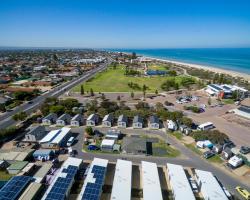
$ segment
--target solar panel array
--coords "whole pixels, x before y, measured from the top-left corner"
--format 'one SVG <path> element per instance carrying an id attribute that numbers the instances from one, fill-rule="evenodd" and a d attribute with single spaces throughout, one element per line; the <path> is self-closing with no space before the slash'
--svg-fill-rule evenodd
<path id="1" fill-rule="evenodd" d="M 237 109 L 239 110 L 250 114 L 250 108 L 245 106 L 242 106 Z"/>
<path id="2" fill-rule="evenodd" d="M 16 176 L 12 178 L 4 185 L 4 186 L 0 191 L 0 200 L 14 200 L 18 198 L 21 194 L 22 192 L 25 188 L 31 181 L 34 178 L 27 176 Z"/>
<path id="3" fill-rule="evenodd" d="M 64 200 L 69 187 L 77 172 L 78 168 L 78 167 L 70 165 L 68 167 L 62 170 L 62 173 L 66 173 L 67 174 L 66 177 L 58 177 L 56 181 L 45 199 L 48 200 Z"/>
<path id="4" fill-rule="evenodd" d="M 105 177 L 106 169 L 105 167 L 101 166 L 94 165 L 91 172 L 92 173 L 94 174 L 93 178 L 95 178 L 95 183 L 87 183 L 86 187 L 84 191 L 84 193 L 82 197 L 82 200 L 98 200 L 100 199 L 100 195 L 103 183 Z"/>

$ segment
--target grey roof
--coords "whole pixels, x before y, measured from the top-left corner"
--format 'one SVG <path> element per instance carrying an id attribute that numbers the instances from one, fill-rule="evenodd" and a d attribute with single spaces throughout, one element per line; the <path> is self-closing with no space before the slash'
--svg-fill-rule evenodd
<path id="1" fill-rule="evenodd" d="M 98 115 L 94 113 L 95 114 L 91 114 L 87 119 L 88 120 L 96 121 L 100 118 L 99 117 Z"/>
<path id="2" fill-rule="evenodd" d="M 118 119 L 118 122 L 127 122 L 128 120 L 127 116 L 123 115 L 120 115 Z"/>
<path id="3" fill-rule="evenodd" d="M 64 114 L 62 115 L 57 119 L 60 120 L 64 120 L 71 119 L 71 116 L 68 114 Z"/>
<path id="4" fill-rule="evenodd" d="M 106 117 L 103 118 L 103 121 L 107 121 L 111 122 L 113 119 L 113 115 L 112 114 L 108 114 L 104 116 Z"/>
<path id="5" fill-rule="evenodd" d="M 133 122 L 134 123 L 138 123 L 136 122 L 143 123 L 143 118 L 138 115 L 136 115 L 135 117 L 134 115 Z"/>
<path id="6" fill-rule="evenodd" d="M 159 118 L 158 117 L 153 115 L 154 116 L 150 116 L 149 121 L 151 123 L 155 123 L 159 124 Z"/>
<path id="7" fill-rule="evenodd" d="M 80 121 L 83 116 L 80 114 L 75 115 L 71 120 L 74 121 Z"/>
<path id="8" fill-rule="evenodd" d="M 42 119 L 44 119 L 51 120 L 57 118 L 57 114 L 53 113 L 51 113 L 49 114 Z"/>
<path id="9" fill-rule="evenodd" d="M 36 125 L 38 126 L 33 126 L 29 127 L 29 131 L 25 134 L 29 135 L 33 135 L 37 137 L 41 136 L 39 137 L 42 137 L 40 139 L 45 136 L 43 135 L 46 133 L 45 127 L 43 126 Z M 44 133 L 44 134 L 40 134 L 41 129 Z"/>
<path id="10" fill-rule="evenodd" d="M 135 137 L 125 137 L 123 140 L 122 149 L 126 151 L 126 152 L 130 152 L 145 151 L 146 153 L 147 147 L 147 140 L 145 138 Z"/>
<path id="11" fill-rule="evenodd" d="M 232 155 L 233 154 L 230 148 L 227 147 L 222 151 L 228 153 L 230 155 Z"/>

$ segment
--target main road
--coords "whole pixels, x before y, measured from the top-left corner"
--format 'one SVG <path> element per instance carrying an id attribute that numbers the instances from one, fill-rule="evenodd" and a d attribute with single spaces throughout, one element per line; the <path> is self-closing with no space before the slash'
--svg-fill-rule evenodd
<path id="1" fill-rule="evenodd" d="M 96 68 L 95 68 L 72 80 L 62 84 L 58 86 L 47 92 L 46 92 L 32 100 L 32 104 L 28 103 L 25 103 L 17 107 L 12 111 L 11 112 L 7 112 L 4 114 L 0 116 L 0 129 L 4 129 L 15 124 L 17 122 L 16 121 L 12 119 L 12 116 L 19 112 L 23 111 L 29 114 L 38 109 L 45 100 L 46 98 L 51 97 L 57 97 L 73 88 L 74 87 L 84 81 L 86 81 L 92 77 L 97 73 L 107 68 L 107 66 L 112 62 L 109 60 L 106 62 L 101 64 Z"/>

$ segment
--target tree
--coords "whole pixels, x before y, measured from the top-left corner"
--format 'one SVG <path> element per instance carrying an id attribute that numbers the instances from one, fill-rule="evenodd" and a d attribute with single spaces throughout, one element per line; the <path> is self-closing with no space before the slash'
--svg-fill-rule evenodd
<path id="1" fill-rule="evenodd" d="M 51 114 L 52 113 L 55 113 L 59 115 L 63 114 L 65 111 L 65 107 L 61 105 L 53 105 L 55 106 L 51 106 L 49 110 Z"/>
<path id="2" fill-rule="evenodd" d="M 93 131 L 92 127 L 87 127 L 86 126 L 85 131 L 88 135 L 93 136 L 94 135 L 94 131 Z"/>
<path id="3" fill-rule="evenodd" d="M 117 96 L 117 101 L 120 101 L 121 99 L 120 95 Z"/>
<path id="4" fill-rule="evenodd" d="M 147 88 L 145 84 L 144 84 L 142 89 L 143 91 L 143 96 L 145 99 L 146 94 L 146 90 Z"/>
<path id="5" fill-rule="evenodd" d="M 14 115 L 13 116 L 12 118 L 16 121 L 23 121 L 27 118 L 27 114 L 25 112 L 22 112 L 18 113 Z"/>
<path id="6" fill-rule="evenodd" d="M 101 98 L 103 101 L 106 99 L 105 95 L 106 94 L 102 93 Z"/>
<path id="7" fill-rule="evenodd" d="M 81 95 L 84 95 L 85 91 L 84 93 L 84 88 L 82 84 L 81 87 Z"/>
<path id="8" fill-rule="evenodd" d="M 155 106 L 156 110 L 156 111 L 160 111 L 160 110 L 164 109 L 164 107 L 162 103 L 158 102 L 157 102 Z"/>
<path id="9" fill-rule="evenodd" d="M 132 91 L 130 95 L 133 100 L 134 97 L 134 92 Z"/>
<path id="10" fill-rule="evenodd" d="M 155 93 L 157 96 L 158 94 L 158 90 L 156 88 Z"/>
<path id="11" fill-rule="evenodd" d="M 187 117 L 182 117 L 181 122 L 185 125 L 189 127 L 191 127 L 193 123 L 192 119 L 191 119 Z"/>
<path id="12" fill-rule="evenodd" d="M 94 96 L 94 92 L 92 88 L 90 90 L 90 95 L 93 96 Z"/>
<path id="13" fill-rule="evenodd" d="M 137 58 L 136 53 L 137 52 L 132 52 L 132 56 L 131 57 L 132 59 L 136 59 Z"/>

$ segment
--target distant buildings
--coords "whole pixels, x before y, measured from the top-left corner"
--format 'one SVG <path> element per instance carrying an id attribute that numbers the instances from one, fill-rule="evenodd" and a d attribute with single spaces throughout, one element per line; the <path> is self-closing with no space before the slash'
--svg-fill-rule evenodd
<path id="1" fill-rule="evenodd" d="M 57 114 L 53 113 L 48 114 L 46 117 L 45 116 L 42 120 L 42 123 L 45 125 L 53 125 L 51 124 L 56 123 L 57 118 Z"/>
<path id="2" fill-rule="evenodd" d="M 235 114 L 245 118 L 250 119 L 250 98 L 246 98 L 248 99 L 245 99 L 242 101 L 241 102 L 240 108 L 239 106 L 238 108 L 233 110 L 233 111 Z"/>

